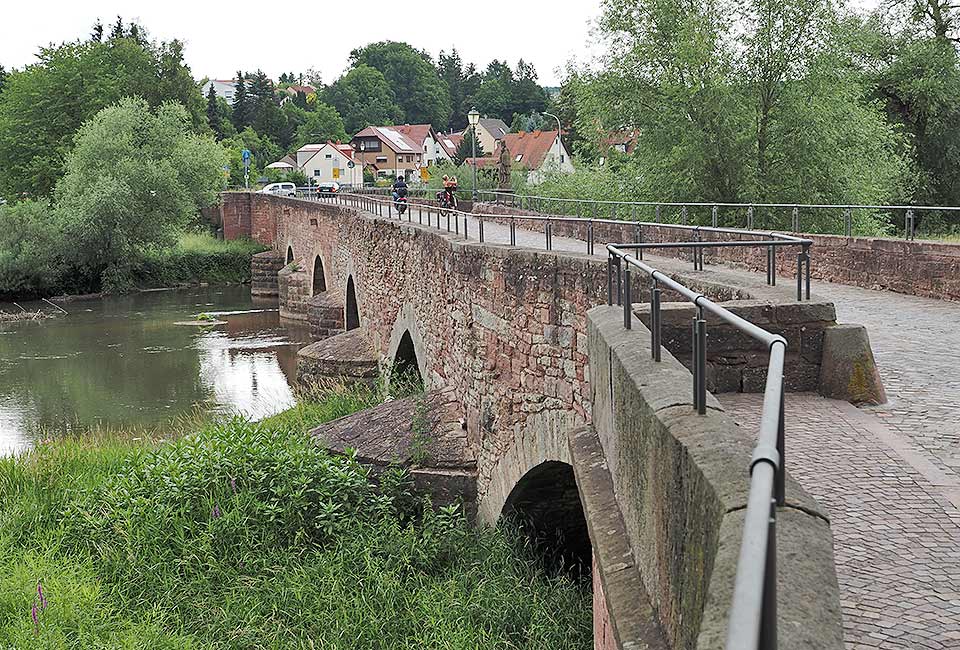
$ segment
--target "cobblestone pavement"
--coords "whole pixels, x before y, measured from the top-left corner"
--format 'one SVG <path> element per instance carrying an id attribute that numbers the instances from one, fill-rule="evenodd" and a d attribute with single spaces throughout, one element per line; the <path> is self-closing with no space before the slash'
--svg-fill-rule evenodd
<path id="1" fill-rule="evenodd" d="M 888 404 L 870 409 L 892 429 L 914 444 L 940 469 L 955 481 L 960 477 L 960 305 L 947 301 L 817 282 L 812 288 L 816 293 L 835 302 L 840 322 L 866 325 L 888 399 Z M 960 500 L 960 492 L 954 500 Z"/>
<path id="2" fill-rule="evenodd" d="M 809 394 L 789 394 L 786 403 L 788 469 L 830 513 L 847 648 L 913 648 L 960 649 L 960 511 L 889 443 L 892 435 L 878 418 L 846 403 Z M 752 429 L 757 426 L 763 396 L 754 394 L 725 394 L 718 397 L 737 423 Z"/>

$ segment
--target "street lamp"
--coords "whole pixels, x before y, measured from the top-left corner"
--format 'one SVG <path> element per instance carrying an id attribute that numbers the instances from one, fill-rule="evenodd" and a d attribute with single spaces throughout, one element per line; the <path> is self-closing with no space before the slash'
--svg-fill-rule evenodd
<path id="1" fill-rule="evenodd" d="M 472 132 L 471 142 L 473 158 L 473 191 L 472 195 L 474 204 L 476 202 L 478 197 L 477 188 L 477 169 L 476 146 L 477 137 L 476 128 L 479 122 L 480 114 L 474 107 L 468 114 L 468 119 Z"/>
<path id="2" fill-rule="evenodd" d="M 554 118 L 557 122 L 558 126 L 558 133 L 557 137 L 558 149 L 557 156 L 558 172 L 562 161 L 562 144 L 561 140 L 562 130 L 560 118 L 548 112 L 544 112 L 543 114 L 550 117 Z"/>

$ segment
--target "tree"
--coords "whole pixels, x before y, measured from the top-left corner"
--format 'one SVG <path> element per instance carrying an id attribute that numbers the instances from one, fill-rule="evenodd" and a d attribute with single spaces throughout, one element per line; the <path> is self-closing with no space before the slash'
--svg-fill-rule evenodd
<path id="1" fill-rule="evenodd" d="M 260 69 L 258 71 L 248 76 L 248 92 L 252 111 L 250 125 L 262 136 L 270 138 L 274 142 L 280 144 L 285 140 L 289 142 L 289 138 L 285 138 L 284 133 L 287 125 L 284 113 L 280 109 L 279 102 L 273 82 Z"/>
<path id="2" fill-rule="evenodd" d="M 511 94 L 512 108 L 513 112 L 522 114 L 539 113 L 545 110 L 547 103 L 547 94 L 537 81 L 537 73 L 533 66 L 521 59 L 518 63 L 514 82 Z"/>
<path id="3" fill-rule="evenodd" d="M 325 102 L 334 107 L 342 117 L 348 133 L 353 134 L 370 125 L 396 124 L 402 121 L 404 117 L 402 109 L 396 104 L 394 94 L 384 75 L 378 70 L 360 63 L 354 67 L 327 88 L 323 95 Z"/>
<path id="4" fill-rule="evenodd" d="M 633 130 L 639 135 L 633 159 L 638 196 L 667 200 L 815 202 L 883 202 L 899 192 L 905 170 L 899 137 L 885 122 L 877 105 L 864 100 L 867 89 L 844 43 L 837 17 L 826 0 L 750 0 L 735 15 L 725 0 L 680 5 L 670 0 L 607 0 L 599 26 L 613 45 L 602 72 L 581 74 L 577 82 L 576 128 L 598 147 L 610 131 Z"/>
<path id="5" fill-rule="evenodd" d="M 206 113 L 209 126 L 219 141 L 223 138 L 223 131 L 221 125 L 221 119 L 218 108 L 217 99 L 218 99 L 214 85 L 210 84 L 207 96 L 207 102 Z"/>
<path id="6" fill-rule="evenodd" d="M 190 116 L 184 108 L 172 103 L 164 104 L 154 111 L 141 98 L 125 98 L 115 105 L 102 110 L 78 130 L 74 148 L 67 157 L 64 176 L 58 181 L 56 189 L 56 215 L 70 248 L 64 252 L 65 259 L 80 273 L 107 288 L 122 288 L 133 260 L 146 248 L 173 245 L 177 235 L 200 208 L 212 204 L 222 184 L 223 151 L 211 138 L 192 134 Z"/>
<path id="7" fill-rule="evenodd" d="M 205 129 L 204 99 L 183 62 L 180 48 L 154 44 L 143 45 L 125 36 L 103 42 L 85 40 L 39 50 L 38 62 L 10 74 L 0 95 L 0 195 L 48 196 L 61 172 L 65 154 L 71 149 L 74 134 L 81 124 L 103 108 L 128 95 L 141 96 L 154 108 L 167 101 L 176 101 L 186 107 L 196 128 Z"/>
<path id="8" fill-rule="evenodd" d="M 94 25 L 91 32 L 90 40 L 97 43 L 102 42 L 104 29 L 102 22 L 98 19 Z"/>
<path id="9" fill-rule="evenodd" d="M 8 74 L 4 67 L 5 66 L 0 65 L 0 93 L 2 93 Z"/>
<path id="10" fill-rule="evenodd" d="M 460 166 L 469 158 L 473 157 L 475 151 L 477 158 L 482 157 L 486 154 L 473 128 L 474 127 L 470 127 L 463 132 L 463 137 L 458 145 L 453 157 L 455 165 Z"/>
<path id="11" fill-rule="evenodd" d="M 122 18 L 118 14 L 117 18 L 117 22 L 113 26 L 109 38 L 111 40 L 115 40 L 123 38 L 125 34 Z"/>
<path id="12" fill-rule="evenodd" d="M 238 132 L 250 125 L 253 115 L 253 108 L 247 94 L 247 88 L 246 77 L 242 71 L 237 71 L 236 77 L 233 101 L 232 106 L 232 122 L 235 128 Z"/>
<path id="13" fill-rule="evenodd" d="M 503 119 L 509 113 L 506 121 L 512 121 L 512 115 L 510 93 L 509 89 L 499 77 L 487 77 L 482 82 L 475 98 L 475 106 L 482 115 Z"/>
<path id="14" fill-rule="evenodd" d="M 301 124 L 297 129 L 292 149 L 298 149 L 306 144 L 330 141 L 347 141 L 348 137 L 343 121 L 334 107 L 324 103 L 317 103 L 313 111 L 307 113 L 306 121 Z"/>
<path id="15" fill-rule="evenodd" d="M 444 128 L 450 120 L 450 98 L 446 84 L 442 81 L 429 56 L 405 43 L 383 41 L 353 50 L 350 56 L 351 66 L 367 65 L 380 71 L 395 93 L 396 101 L 403 113 L 405 120 L 411 123 L 422 123 L 431 124 L 438 129 Z"/>

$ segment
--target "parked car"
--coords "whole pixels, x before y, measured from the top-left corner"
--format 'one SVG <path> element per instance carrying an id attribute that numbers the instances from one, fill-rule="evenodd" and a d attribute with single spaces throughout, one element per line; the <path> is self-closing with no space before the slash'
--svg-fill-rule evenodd
<path id="1" fill-rule="evenodd" d="M 330 181 L 332 182 L 325 182 L 318 184 L 317 189 L 318 194 L 334 194 L 340 192 L 340 186 L 338 183 Z"/>
<path id="2" fill-rule="evenodd" d="M 271 183 L 265 186 L 259 193 L 270 194 L 281 196 L 294 197 L 296 196 L 296 187 L 294 183 L 290 182 L 280 182 L 276 183 Z"/>

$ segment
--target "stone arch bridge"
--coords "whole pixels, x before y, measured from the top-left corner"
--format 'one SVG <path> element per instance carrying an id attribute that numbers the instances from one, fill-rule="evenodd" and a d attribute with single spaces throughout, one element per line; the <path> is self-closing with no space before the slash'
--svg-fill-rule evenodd
<path id="1" fill-rule="evenodd" d="M 352 205 L 231 192 L 223 197 L 224 230 L 248 234 L 273 247 L 253 260 L 253 293 L 278 297 L 282 317 L 308 322 L 316 342 L 301 350 L 297 374 L 304 379 L 345 376 L 369 381 L 395 362 L 415 368 L 426 384 L 431 421 L 427 462 L 418 462 L 413 475 L 441 499 L 461 498 L 480 521 L 491 523 L 512 513 L 525 517 L 534 533 L 558 544 L 567 562 L 592 565 L 596 648 L 718 648 L 724 645 L 748 491 L 748 470 L 756 430 L 740 428 L 711 394 L 703 416 L 692 410 L 689 328 L 693 308 L 683 303 L 664 303 L 664 359 L 652 362 L 643 287 L 637 288 L 633 330 L 623 330 L 623 310 L 607 306 L 606 256 L 586 254 L 575 232 L 554 234 L 552 251 L 541 250 L 544 236 L 531 230 L 514 234 L 517 246 L 508 246 L 507 227 L 489 221 L 484 244 L 408 214 L 409 222 L 378 216 Z M 862 328 L 838 325 L 833 303 L 821 299 L 798 302 L 790 286 L 770 286 L 745 270 L 712 265 L 700 272 L 678 259 L 657 258 L 657 268 L 789 341 L 785 380 L 788 390 L 836 394 L 857 387 L 850 376 L 835 382 L 842 355 L 838 341 L 866 341 Z M 785 648 L 841 648 L 840 602 L 828 514 L 788 475 L 786 505 L 778 515 L 780 643 Z M 357 448 L 360 457 L 378 465 L 411 456 L 413 406 L 401 399 L 328 425 L 315 433 L 327 446 Z M 765 380 L 766 351 L 716 323 L 711 329 L 705 381 L 711 393 L 761 392 Z M 878 391 L 869 357 L 860 389 Z M 629 239 L 624 231 L 594 234 L 601 243 Z M 751 267 L 756 261 L 746 257 L 734 260 Z M 478 223 L 466 222 L 476 236 Z"/>

